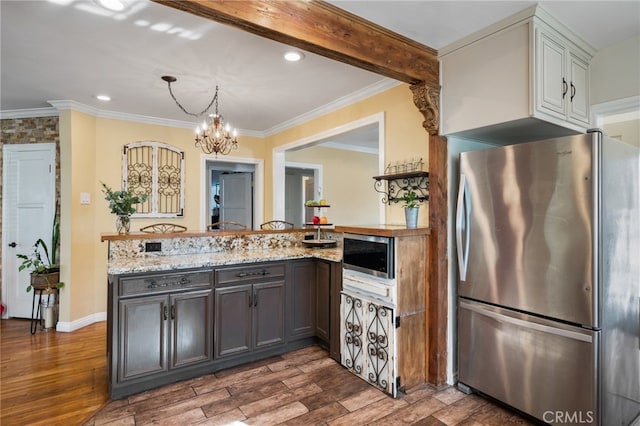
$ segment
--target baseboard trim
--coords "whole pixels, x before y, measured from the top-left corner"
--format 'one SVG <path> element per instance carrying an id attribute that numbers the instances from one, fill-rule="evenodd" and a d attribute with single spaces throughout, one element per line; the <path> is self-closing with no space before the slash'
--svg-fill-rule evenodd
<path id="1" fill-rule="evenodd" d="M 87 316 L 70 322 L 66 322 L 58 321 L 56 327 L 56 331 L 63 332 L 72 332 L 81 328 L 87 326 L 96 322 L 107 321 L 107 312 L 99 312 Z"/>

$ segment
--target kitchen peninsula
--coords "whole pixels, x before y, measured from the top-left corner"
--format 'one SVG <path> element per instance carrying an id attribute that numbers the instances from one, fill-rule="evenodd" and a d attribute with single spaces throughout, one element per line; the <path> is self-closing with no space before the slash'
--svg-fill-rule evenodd
<path id="1" fill-rule="evenodd" d="M 101 240 L 108 242 L 108 369 L 111 398 L 119 398 L 159 386 L 319 343 L 327 347 L 332 357 L 339 360 L 339 302 L 341 287 L 341 235 L 327 230 L 325 237 L 339 240 L 336 248 L 309 249 L 301 244 L 309 230 L 279 230 L 275 231 L 224 231 L 193 233 L 152 234 L 142 233 L 102 235 Z"/>

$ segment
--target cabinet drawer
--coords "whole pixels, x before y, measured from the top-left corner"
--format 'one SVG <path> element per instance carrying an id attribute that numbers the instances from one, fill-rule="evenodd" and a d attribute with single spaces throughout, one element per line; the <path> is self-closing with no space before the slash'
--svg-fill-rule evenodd
<path id="1" fill-rule="evenodd" d="M 285 263 L 275 263 L 273 264 L 267 264 L 247 266 L 235 267 L 215 270 L 215 282 L 216 286 L 220 286 L 237 283 L 248 282 L 259 280 L 261 281 L 268 280 L 275 278 L 281 278 L 285 276 Z"/>
<path id="2" fill-rule="evenodd" d="M 119 295 L 122 297 L 154 293 L 178 291 L 189 289 L 207 288 L 212 286 L 211 277 L 211 271 L 194 271 L 190 272 L 181 272 L 143 275 L 121 278 L 119 281 Z"/>

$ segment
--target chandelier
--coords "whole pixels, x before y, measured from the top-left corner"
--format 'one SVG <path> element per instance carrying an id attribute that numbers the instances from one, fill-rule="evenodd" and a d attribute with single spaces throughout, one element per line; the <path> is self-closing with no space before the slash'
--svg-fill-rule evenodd
<path id="1" fill-rule="evenodd" d="M 203 123 L 196 128 L 195 146 L 201 148 L 204 154 L 227 155 L 233 150 L 238 150 L 237 131 L 231 128 L 230 124 L 224 122 L 224 118 L 218 113 L 218 94 L 219 88 L 216 84 L 215 95 L 207 107 L 199 113 L 192 113 L 186 110 L 178 101 L 172 91 L 170 84 L 178 80 L 172 76 L 162 76 L 161 79 L 167 82 L 170 94 L 172 98 L 180 109 L 187 114 L 198 118 L 206 114 L 215 103 L 215 112 L 207 116 Z"/>

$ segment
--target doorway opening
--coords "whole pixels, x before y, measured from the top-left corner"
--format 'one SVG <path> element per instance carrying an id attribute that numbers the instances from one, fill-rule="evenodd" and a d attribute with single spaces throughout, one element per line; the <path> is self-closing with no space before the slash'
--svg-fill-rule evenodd
<path id="1" fill-rule="evenodd" d="M 384 112 L 383 111 L 314 135 L 274 148 L 273 153 L 273 218 L 285 217 L 292 208 L 292 203 L 302 204 L 300 190 L 296 189 L 292 192 L 286 189 L 287 173 L 299 163 L 304 163 L 311 168 L 322 168 L 324 177 L 314 176 L 314 199 L 326 198 L 331 206 L 331 218 L 333 222 L 343 225 L 350 225 L 366 223 L 385 223 L 385 206 L 381 201 L 382 196 L 373 189 L 372 177 L 384 173 Z"/>
<path id="2" fill-rule="evenodd" d="M 305 223 L 310 223 L 314 214 L 314 209 L 311 207 L 304 207 L 307 201 L 321 198 L 322 191 L 320 185 L 322 181 L 322 165 L 301 163 L 287 162 L 285 173 L 285 220 L 294 224 L 294 228 L 302 228 Z"/>
<path id="3" fill-rule="evenodd" d="M 202 181 L 203 194 L 201 198 L 203 209 L 201 217 L 201 229 L 206 229 L 211 225 L 221 221 L 238 223 L 245 225 L 247 229 L 255 229 L 256 225 L 261 223 L 263 215 L 260 207 L 262 203 L 263 173 L 263 160 L 232 158 L 209 158 L 203 156 L 203 167 L 204 175 Z M 220 228 L 214 225 L 213 229 Z"/>

